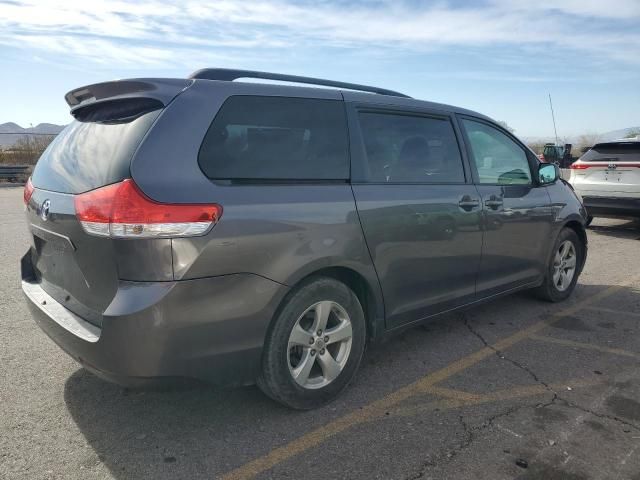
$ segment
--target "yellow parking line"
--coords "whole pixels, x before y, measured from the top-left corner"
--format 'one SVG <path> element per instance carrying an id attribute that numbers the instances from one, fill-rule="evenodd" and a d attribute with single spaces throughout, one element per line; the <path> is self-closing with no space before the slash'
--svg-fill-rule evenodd
<path id="1" fill-rule="evenodd" d="M 453 400 L 460 400 L 472 402 L 478 401 L 483 399 L 485 395 L 467 392 L 443 387 L 434 386 L 428 390 L 429 394 Z"/>
<path id="2" fill-rule="evenodd" d="M 532 396 L 552 390 L 563 390 L 568 387 L 575 388 L 581 388 L 595 385 L 600 383 L 604 383 L 604 380 L 599 378 L 577 378 L 560 382 L 550 383 L 548 389 L 543 385 L 537 384 L 531 385 L 519 386 L 488 393 L 483 396 L 489 401 L 499 401 L 522 397 Z"/>
<path id="3" fill-rule="evenodd" d="M 640 353 L 633 352 L 621 349 L 606 347 L 588 343 L 579 342 L 551 337 L 543 335 L 532 335 L 529 339 L 566 346 L 585 349 L 589 349 L 606 353 L 637 358 L 640 358 Z"/>
<path id="4" fill-rule="evenodd" d="M 348 429 L 382 415 L 401 402 L 413 396 L 426 393 L 436 384 L 476 364 L 495 353 L 492 348 L 486 347 L 455 361 L 441 369 L 434 372 L 373 402 L 358 410 L 338 418 L 280 447 L 273 449 L 268 453 L 233 470 L 222 476 L 222 480 L 240 480 L 249 479 L 307 450 Z M 592 304 L 617 292 L 638 279 L 634 278 L 619 285 L 610 286 L 606 289 L 552 315 L 551 319 L 539 322 L 497 342 L 493 347 L 499 350 L 504 350 L 540 331 L 561 318 L 572 314 L 588 305 Z"/>
<path id="5" fill-rule="evenodd" d="M 609 313 L 616 315 L 622 315 L 635 317 L 640 318 L 640 313 L 624 311 L 602 307 L 596 306 L 589 306 L 585 308 L 593 311 L 597 311 Z"/>
<path id="6" fill-rule="evenodd" d="M 420 413 L 425 413 L 436 409 L 443 410 L 447 410 L 467 406 L 508 400 L 545 394 L 550 391 L 543 385 L 538 384 L 534 385 L 519 386 L 479 395 L 472 394 L 468 392 L 459 391 L 459 396 L 456 398 L 451 397 L 434 401 L 424 404 L 401 407 L 392 410 L 387 418 L 397 416 L 413 416 Z M 568 385 L 572 388 L 581 388 L 595 385 L 603 382 L 603 380 L 587 379 L 572 379 L 564 382 L 555 383 L 548 386 L 552 390 L 565 389 Z M 457 392 L 455 389 L 450 392 Z"/>

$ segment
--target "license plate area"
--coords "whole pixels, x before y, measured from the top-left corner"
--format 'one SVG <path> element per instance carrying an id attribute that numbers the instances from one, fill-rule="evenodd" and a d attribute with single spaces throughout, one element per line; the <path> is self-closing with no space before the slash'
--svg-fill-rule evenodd
<path id="1" fill-rule="evenodd" d="M 46 277 L 48 282 L 54 285 L 62 286 L 71 283 L 75 280 L 82 277 L 81 273 L 77 267 L 74 255 L 76 247 L 68 237 L 32 224 L 31 229 L 35 251 L 33 258 L 33 266 L 38 278 Z"/>
<path id="2" fill-rule="evenodd" d="M 31 225 L 31 230 L 34 237 L 34 242 L 37 249 L 38 253 L 45 252 L 45 249 L 50 251 L 46 253 L 53 253 L 72 252 L 77 249 L 69 237 L 60 234 L 35 225 Z"/>

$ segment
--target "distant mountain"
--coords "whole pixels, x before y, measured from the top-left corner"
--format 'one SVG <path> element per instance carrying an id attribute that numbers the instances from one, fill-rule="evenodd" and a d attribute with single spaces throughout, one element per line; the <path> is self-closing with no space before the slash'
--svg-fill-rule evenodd
<path id="1" fill-rule="evenodd" d="M 631 127 L 627 128 L 608 132 L 601 135 L 600 141 L 609 141 L 614 140 L 621 139 L 625 137 L 629 134 L 633 132 L 640 132 L 640 126 L 636 127 Z"/>
<path id="2" fill-rule="evenodd" d="M 13 122 L 8 122 L 6 123 L 0 124 L 0 147 L 7 147 L 15 144 L 17 140 L 27 135 L 37 134 L 39 135 L 46 134 L 56 135 L 66 126 L 47 123 L 41 123 L 34 127 L 24 128 Z"/>
<path id="3" fill-rule="evenodd" d="M 640 126 L 636 127 L 628 127 L 623 129 L 615 130 L 598 134 L 593 134 L 591 133 L 584 135 L 592 141 L 603 142 L 621 139 L 633 132 L 640 132 Z M 556 140 L 552 136 L 546 137 L 534 137 L 521 137 L 522 140 L 529 144 L 542 143 L 552 143 Z M 576 145 L 584 141 L 581 135 L 576 136 L 562 137 L 559 139 L 561 143 L 567 142 Z"/>
<path id="4" fill-rule="evenodd" d="M 66 126 L 48 123 L 41 123 L 34 127 L 24 128 L 13 122 L 0 124 L 0 147 L 7 147 L 12 145 L 20 138 L 30 134 L 51 134 L 56 135 Z M 640 126 L 636 127 L 631 127 L 607 132 L 597 135 L 597 141 L 609 141 L 623 138 L 630 133 L 640 131 Z M 544 137 L 522 136 L 521 139 L 528 144 L 554 142 L 554 137 Z M 565 140 L 570 143 L 577 144 L 581 140 L 580 136 L 574 136 L 570 137 L 562 137 L 561 141 Z M 596 135 L 587 135 L 590 137 L 596 137 Z"/>

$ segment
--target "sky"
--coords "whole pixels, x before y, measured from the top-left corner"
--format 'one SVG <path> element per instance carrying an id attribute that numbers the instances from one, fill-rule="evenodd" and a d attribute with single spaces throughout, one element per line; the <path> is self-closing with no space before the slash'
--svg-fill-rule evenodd
<path id="1" fill-rule="evenodd" d="M 12 121 L 26 127 L 43 122 L 63 124 L 71 120 L 63 95 L 69 90 L 87 84 L 116 79 L 142 77 L 184 77 L 203 67 L 243 68 L 325 78 L 374 85 L 400 91 L 416 98 L 462 106 L 508 123 L 520 137 L 553 136 L 548 94 L 552 95 L 559 136 L 601 133 L 640 124 L 640 0 L 532 0 L 427 1 L 261 0 L 105 0 L 0 0 L 0 123 Z"/>

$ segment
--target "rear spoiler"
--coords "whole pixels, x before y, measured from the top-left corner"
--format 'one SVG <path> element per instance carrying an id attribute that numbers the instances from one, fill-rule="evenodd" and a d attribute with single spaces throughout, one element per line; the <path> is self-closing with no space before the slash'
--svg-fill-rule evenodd
<path id="1" fill-rule="evenodd" d="M 592 149 L 605 148 L 619 147 L 626 148 L 624 147 L 631 148 L 640 148 L 640 141 L 632 139 L 627 140 L 626 138 L 621 140 L 616 140 L 614 141 L 597 143 L 591 147 Z"/>
<path id="2" fill-rule="evenodd" d="M 93 110 L 103 104 L 120 103 L 128 100 L 147 101 L 156 103 L 160 106 L 166 106 L 180 93 L 192 84 L 194 80 L 184 79 L 132 79 L 98 83 L 77 88 L 67 93 L 65 99 L 70 108 L 70 113 L 75 117 L 81 117 L 84 110 Z"/>

